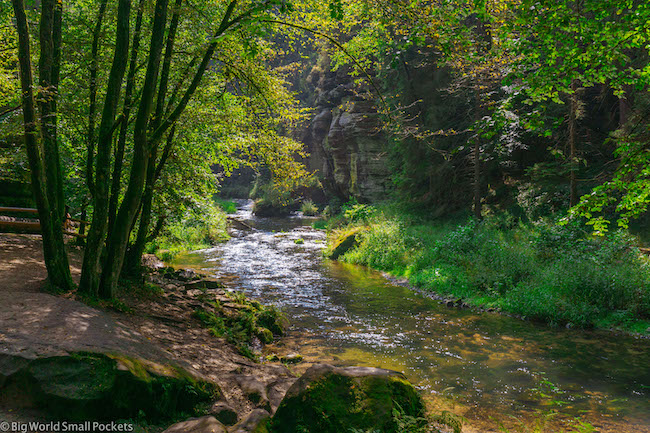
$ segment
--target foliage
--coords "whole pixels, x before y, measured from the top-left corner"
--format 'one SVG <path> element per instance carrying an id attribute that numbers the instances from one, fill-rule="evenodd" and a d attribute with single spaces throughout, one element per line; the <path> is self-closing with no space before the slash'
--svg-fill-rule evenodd
<path id="1" fill-rule="evenodd" d="M 163 261 L 171 261 L 175 255 L 181 252 L 206 248 L 217 243 L 228 240 L 226 215 L 223 210 L 207 201 L 187 209 L 185 213 L 168 223 L 159 236 L 147 245 L 147 252 L 157 254 Z"/>
<path id="2" fill-rule="evenodd" d="M 280 311 L 274 306 L 263 306 L 258 302 L 247 299 L 243 293 L 229 293 L 228 295 L 236 303 L 242 306 L 233 312 L 224 312 L 224 307 L 217 302 L 210 302 L 213 310 L 197 309 L 193 314 L 203 325 L 209 328 L 211 333 L 217 337 L 223 337 L 237 348 L 242 355 L 254 360 L 256 357 L 249 347 L 254 338 L 258 338 L 264 343 L 271 343 L 274 335 L 282 336 L 286 324 L 286 319 Z"/>
<path id="3" fill-rule="evenodd" d="M 343 214 L 346 219 L 350 222 L 362 222 L 366 221 L 375 213 L 375 209 L 373 206 L 365 204 L 360 204 L 355 202 L 351 202 L 344 205 L 343 208 Z"/>
<path id="4" fill-rule="evenodd" d="M 236 213 L 237 209 L 237 207 L 236 203 L 225 199 L 215 198 L 215 201 L 218 206 L 227 214 L 232 214 Z"/>
<path id="5" fill-rule="evenodd" d="M 318 215 L 318 207 L 310 200 L 306 200 L 301 203 L 300 211 L 306 216 L 314 216 Z"/>
<path id="6" fill-rule="evenodd" d="M 406 276 L 415 286 L 445 295 L 464 298 L 469 303 L 497 308 L 555 325 L 566 324 L 583 327 L 620 327 L 644 331 L 644 325 L 650 318 L 650 266 L 634 246 L 636 240 L 623 232 L 615 232 L 601 238 L 592 236 L 578 223 L 559 225 L 553 221 L 541 221 L 537 223 L 516 223 L 513 219 L 497 215 L 479 223 L 474 222 L 446 227 L 437 223 L 407 224 L 408 218 L 381 214 L 370 220 L 367 229 L 361 232 L 358 246 L 345 254 L 341 259 Z"/>

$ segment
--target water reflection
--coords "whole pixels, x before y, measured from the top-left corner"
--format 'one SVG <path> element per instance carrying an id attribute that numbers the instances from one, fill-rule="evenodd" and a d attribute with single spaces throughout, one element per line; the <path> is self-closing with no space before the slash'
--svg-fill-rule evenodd
<path id="1" fill-rule="evenodd" d="M 231 240 L 225 245 L 180 256 L 174 261 L 177 265 L 198 267 L 223 277 L 237 278 L 239 285 L 252 297 L 277 305 L 286 312 L 292 323 L 292 334 L 301 340 L 300 350 L 312 359 L 338 363 L 379 366 L 402 371 L 429 396 L 458 404 L 469 419 L 495 415 L 514 415 L 552 408 L 571 416 L 585 415 L 603 431 L 620 431 L 650 432 L 650 346 L 649 341 L 607 334 L 548 328 L 500 315 L 447 308 L 406 288 L 390 283 L 379 273 L 363 268 L 325 260 L 320 257 L 326 235 L 309 227 L 310 221 L 299 218 L 279 219 L 256 219 L 251 215 L 249 202 L 244 204 L 235 216 L 256 227 L 251 231 L 235 231 Z"/>

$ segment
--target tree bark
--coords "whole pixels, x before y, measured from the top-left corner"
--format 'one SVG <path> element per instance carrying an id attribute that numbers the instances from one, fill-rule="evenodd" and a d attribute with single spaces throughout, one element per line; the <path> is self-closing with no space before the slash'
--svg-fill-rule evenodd
<path id="1" fill-rule="evenodd" d="M 140 218 L 136 240 L 129 252 L 128 268 L 125 270 L 132 274 L 137 274 L 142 270 L 140 265 L 142 256 L 146 244 L 150 239 L 149 232 L 149 228 L 152 218 L 152 209 L 154 188 L 165 164 L 172 147 L 175 133 L 175 126 L 173 126 L 168 134 L 167 141 L 160 161 L 157 167 L 154 160 L 150 159 L 147 171 L 147 179 L 141 207 Z"/>
<path id="2" fill-rule="evenodd" d="M 568 127 L 569 131 L 569 143 L 570 175 L 570 205 L 571 207 L 575 206 L 578 202 L 577 182 L 576 173 L 577 169 L 576 164 L 576 129 L 578 105 L 577 92 L 577 80 L 573 79 L 571 85 L 572 93 L 570 99 L 570 105 L 569 122 Z"/>
<path id="3" fill-rule="evenodd" d="M 94 195 L 94 171 L 93 167 L 94 163 L 95 143 L 95 121 L 96 107 L 97 85 L 97 79 L 99 44 L 102 25 L 108 0 L 102 0 L 100 4 L 93 33 L 93 39 L 91 49 L 91 57 L 89 87 L 89 105 L 88 120 L 87 143 L 86 174 L 86 182 L 91 195 Z"/>
<path id="4" fill-rule="evenodd" d="M 35 109 L 33 90 L 33 82 L 28 24 L 23 0 L 12 0 L 15 15 L 18 38 L 18 53 L 24 122 L 25 142 L 30 167 L 32 187 L 39 214 L 43 244 L 44 259 L 50 284 L 56 288 L 64 290 L 72 289 L 73 283 L 70 274 L 67 255 L 64 244 L 62 223 L 57 225 L 47 192 L 48 184 L 44 167 L 43 153 L 41 148 Z"/>
<path id="5" fill-rule="evenodd" d="M 140 0 L 139 2 L 132 44 L 130 60 L 124 99 L 123 114 L 124 120 L 121 124 L 117 145 L 115 150 L 113 171 L 112 176 L 111 195 L 109 200 L 108 233 L 112 232 L 114 226 L 121 187 L 121 179 L 124 155 L 128 129 L 128 120 L 130 116 L 133 100 L 133 91 L 135 83 L 135 75 L 137 67 L 137 59 L 139 51 L 142 22 L 144 7 L 144 0 Z"/>
<path id="6" fill-rule="evenodd" d="M 147 137 L 148 122 L 153 106 L 153 102 L 162 54 L 162 50 L 167 13 L 168 0 L 156 0 L 155 12 L 147 68 L 137 115 L 134 126 L 134 152 L 129 180 L 122 203 L 119 208 L 107 248 L 107 255 L 101 278 L 101 285 L 100 296 L 106 298 L 112 298 L 116 290 L 118 281 L 122 266 L 131 228 L 141 201 L 151 147 Z"/>
<path id="7" fill-rule="evenodd" d="M 129 23 L 131 4 L 131 0 L 120 0 L 118 6 L 116 42 L 113 61 L 109 75 L 100 126 L 98 133 L 93 202 L 93 216 L 87 239 L 82 268 L 82 274 L 80 282 L 80 290 L 91 295 L 99 294 L 100 259 L 107 231 L 108 221 L 109 181 L 111 148 L 114 125 L 121 88 L 128 58 L 129 36 Z"/>
<path id="8" fill-rule="evenodd" d="M 480 178 L 481 173 L 480 164 L 480 143 L 477 135 L 474 145 L 473 154 L 473 159 L 474 171 L 473 175 L 474 179 L 474 183 L 473 188 L 474 188 L 473 207 L 474 215 L 478 220 L 482 219 L 481 187 Z"/>
<path id="9" fill-rule="evenodd" d="M 156 181 L 155 175 L 158 150 L 158 143 L 153 143 L 148 161 L 147 176 L 142 202 L 138 229 L 136 241 L 130 250 L 128 256 L 129 256 L 127 272 L 133 274 L 139 274 L 141 271 L 141 259 L 148 236 L 151 219 L 154 185 Z M 162 67 L 154 117 L 152 120 L 150 129 L 156 129 L 161 122 L 164 111 L 173 54 L 175 37 L 179 22 L 181 5 L 183 0 L 176 0 L 172 17 L 170 22 Z M 174 128 L 168 135 L 167 143 L 173 143 Z"/>
<path id="10" fill-rule="evenodd" d="M 58 76 L 58 67 L 55 67 L 55 50 L 60 48 L 60 42 L 61 30 L 56 27 L 61 25 L 60 14 L 55 12 L 57 6 L 54 0 L 43 0 L 41 4 L 41 16 L 39 34 L 41 51 L 39 61 L 39 90 L 38 95 L 42 144 L 43 148 L 44 168 L 47 181 L 47 192 L 54 224 L 63 224 L 64 210 L 63 185 L 58 146 L 56 139 L 57 116 L 56 111 L 57 86 Z M 55 34 L 60 39 L 55 43 Z"/>

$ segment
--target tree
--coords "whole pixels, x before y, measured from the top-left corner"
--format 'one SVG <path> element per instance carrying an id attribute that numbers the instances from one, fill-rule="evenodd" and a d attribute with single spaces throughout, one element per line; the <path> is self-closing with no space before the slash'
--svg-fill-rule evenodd
<path id="1" fill-rule="evenodd" d="M 30 34 L 23 0 L 12 0 L 18 38 L 18 53 L 22 98 L 22 108 L 24 120 L 25 144 L 30 165 L 32 186 L 41 224 L 44 257 L 50 284 L 58 289 L 67 290 L 73 287 L 63 236 L 64 209 L 63 186 L 58 148 L 56 139 L 57 117 L 56 105 L 58 93 L 62 12 L 60 3 L 50 0 L 41 1 L 39 78 L 38 97 L 39 114 L 37 119 L 35 105 L 34 86 L 31 59 Z"/>
<path id="2" fill-rule="evenodd" d="M 533 107 L 532 111 L 537 117 L 548 104 L 567 104 L 567 138 L 570 192 L 570 205 L 575 206 L 578 202 L 577 168 L 579 160 L 578 123 L 580 117 L 580 89 L 601 86 L 609 87 L 620 100 L 622 106 L 627 106 L 630 86 L 645 85 L 648 75 L 634 65 L 631 53 L 646 46 L 648 39 L 648 5 L 644 2 L 621 0 L 569 0 L 560 2 L 531 0 L 523 0 L 517 10 L 516 19 L 512 21 L 512 48 L 517 54 L 516 74 L 529 98 L 526 103 Z M 538 124 L 538 128 L 547 135 L 552 135 L 549 130 Z"/>
<path id="3" fill-rule="evenodd" d="M 74 199 L 91 210 L 92 218 L 84 255 L 80 290 L 88 294 L 112 298 L 120 275 L 131 232 L 139 221 L 138 236 L 132 250 L 138 261 L 149 232 L 154 189 L 168 161 L 174 154 L 174 142 L 186 136 L 184 129 L 177 126 L 201 85 L 205 75 L 217 70 L 243 70 L 238 79 L 246 74 L 240 58 L 226 66 L 214 57 L 221 52 L 241 45 L 254 49 L 259 45 L 262 23 L 272 11 L 281 14 L 287 11 L 283 3 L 273 0 L 250 2 L 235 0 L 219 7 L 208 1 L 185 6 L 183 0 L 156 0 L 152 10 L 145 0 L 139 0 L 135 13 L 135 30 L 131 31 L 130 24 L 134 10 L 130 0 L 119 0 L 116 10 L 105 0 L 88 3 L 73 1 L 66 5 L 49 0 L 44 1 L 40 21 L 40 91 L 39 95 L 40 129 L 36 124 L 29 49 L 29 30 L 22 0 L 17 0 L 14 4 L 20 46 L 19 55 L 24 94 L 23 103 L 27 147 L 33 182 L 43 226 L 43 237 L 50 278 L 55 285 L 69 290 L 71 283 L 62 233 L 64 175 L 59 162 L 60 145 L 74 154 L 72 161 L 78 163 L 79 145 L 87 148 L 85 175 L 91 200 Z M 65 74 L 66 99 L 58 102 L 62 35 L 61 21 L 66 12 L 65 6 L 73 9 L 80 14 L 73 16 L 65 33 L 75 48 L 63 53 L 80 63 L 89 60 L 87 69 L 74 66 Z M 83 118 L 87 118 L 86 133 L 76 126 L 57 137 L 57 106 L 65 107 L 66 125 L 73 125 Z M 260 89 L 261 81 L 244 77 L 265 100 L 277 88 Z M 92 23 L 88 39 L 81 37 L 84 18 L 91 16 Z M 80 98 L 77 88 L 84 87 L 89 75 L 88 99 Z M 148 51 L 140 51 L 140 39 L 149 36 Z M 284 146 L 296 150 L 284 140 L 276 140 L 274 149 Z M 113 46 L 110 59 L 105 53 L 104 46 Z M 98 128 L 95 130 L 95 113 L 101 113 Z M 257 151 L 264 153 L 263 145 L 257 145 Z M 145 63 L 144 74 L 139 68 Z M 79 173 L 79 167 L 70 171 Z"/>

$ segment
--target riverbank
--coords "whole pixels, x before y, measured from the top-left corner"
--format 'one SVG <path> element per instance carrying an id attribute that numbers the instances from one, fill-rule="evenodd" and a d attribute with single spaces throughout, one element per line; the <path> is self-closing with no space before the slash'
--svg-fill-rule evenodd
<path id="1" fill-rule="evenodd" d="M 272 344 L 266 351 L 266 362 L 259 362 L 262 344 L 277 341 L 286 324 L 279 313 L 232 290 L 238 286 L 233 279 L 211 278 L 191 270 L 166 267 L 153 257 L 147 257 L 145 283 L 122 284 L 118 302 L 84 300 L 90 306 L 78 301 L 74 292 L 55 295 L 43 293 L 42 260 L 38 255 L 40 239 L 36 236 L 0 235 L 0 246 L 14 245 L 12 260 L 0 269 L 0 277 L 16 283 L 4 286 L 0 292 L 0 362 L 0 419 L 25 425 L 29 422 L 55 423 L 59 420 L 117 419 L 116 423 L 130 425 L 140 432 L 160 432 L 173 422 L 192 416 L 204 416 L 172 425 L 167 432 L 200 431 L 240 433 L 266 431 L 293 433 L 303 431 L 340 433 L 340 424 L 366 431 L 374 426 L 388 432 L 418 432 L 430 431 L 429 422 L 438 427 L 452 426 L 439 431 L 457 431 L 458 419 L 449 415 L 427 419 L 419 395 L 402 373 L 374 368 L 338 368 L 321 364 L 288 369 L 303 358 L 298 355 L 273 354 Z M 17 278 L 10 280 L 11 275 L 34 275 L 34 285 L 21 286 Z M 325 393 L 316 392 L 322 383 L 332 389 Z M 286 420 L 302 425 L 294 430 Z"/>
<path id="2" fill-rule="evenodd" d="M 647 257 L 643 256 L 636 247 L 636 240 L 622 231 L 602 237 L 591 236 L 587 229 L 574 224 L 562 225 L 550 221 L 524 224 L 505 217 L 491 217 L 479 223 L 471 222 L 458 224 L 429 222 L 371 209 L 366 215 L 328 232 L 329 253 L 344 262 L 368 266 L 405 280 L 414 287 L 452 305 L 474 307 L 486 310 L 502 312 L 555 326 L 605 329 L 646 336 L 650 335 L 650 269 Z"/>
<path id="3" fill-rule="evenodd" d="M 230 282 L 204 278 L 191 271 L 168 269 L 150 257 L 149 263 L 160 269 L 147 274 L 145 283 L 122 289 L 117 302 L 77 301 L 75 292 L 56 295 L 43 293 L 46 274 L 43 262 L 40 235 L 4 235 L 0 236 L 0 279 L 3 283 L 0 288 L 2 328 L 0 332 L 0 351 L 5 358 L 18 349 L 41 356 L 75 357 L 75 353 L 120 354 L 144 358 L 148 364 L 151 355 L 156 362 L 175 363 L 217 387 L 220 398 L 203 409 L 228 425 L 234 424 L 256 409 L 271 411 L 278 407 L 283 396 L 297 377 L 281 362 L 257 363 L 243 347 L 261 350 L 262 343 L 256 339 L 258 333 L 264 335 L 269 343 L 278 330 L 263 332 L 257 320 L 241 320 L 261 314 L 267 326 L 272 327 L 276 316 L 264 307 L 237 294 Z M 1 398 L 0 403 L 0 416 L 17 422 L 52 419 L 50 412 L 24 406 L 21 398 L 14 401 Z M 212 318 L 231 317 L 230 324 L 243 323 L 257 326 L 240 330 L 236 335 L 216 335 L 214 327 L 206 327 L 197 312 L 211 310 Z M 151 418 L 133 418 L 127 420 L 150 432 L 162 431 L 167 424 L 151 423 Z M 70 252 L 74 278 L 78 278 L 81 251 L 74 247 Z M 1 370 L 0 385 L 6 386 L 5 370 Z M 214 309 L 217 304 L 221 305 L 222 315 L 217 315 Z M 66 378 L 74 381 L 74 375 Z M 193 414 L 186 411 L 185 417 Z"/>

